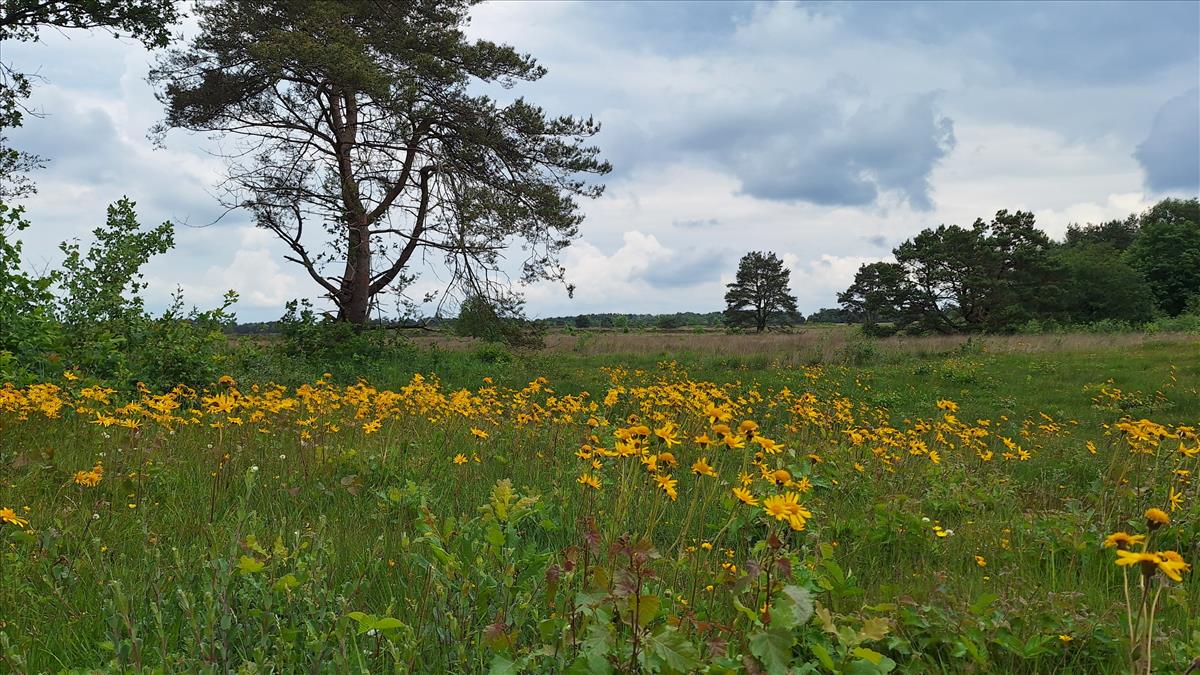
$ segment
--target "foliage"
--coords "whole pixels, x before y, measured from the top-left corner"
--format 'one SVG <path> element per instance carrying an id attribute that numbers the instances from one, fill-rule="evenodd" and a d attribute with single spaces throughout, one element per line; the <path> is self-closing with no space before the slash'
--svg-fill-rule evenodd
<path id="1" fill-rule="evenodd" d="M 855 313 L 842 308 L 822 308 L 808 316 L 806 321 L 809 323 L 856 323 L 860 321 L 860 317 Z"/>
<path id="2" fill-rule="evenodd" d="M 1028 320 L 1045 314 L 1053 305 L 1058 271 L 1049 252 L 1051 245 L 1049 238 L 1035 227 L 1032 213 L 999 211 L 989 223 L 979 218 L 969 230 L 955 225 L 927 229 L 894 249 L 895 263 L 881 262 L 863 266 L 851 287 L 838 296 L 845 309 L 862 314 L 870 324 L 894 319 L 897 329 L 943 333 L 1011 330 Z"/>
<path id="3" fill-rule="evenodd" d="M 59 283 L 62 297 L 58 312 L 60 320 L 75 336 L 110 327 L 128 324 L 145 316 L 144 301 L 140 294 L 148 286 L 143 280 L 142 268 L 152 257 L 169 251 L 174 245 L 173 226 L 169 221 L 147 231 L 142 230 L 135 211 L 135 203 L 124 197 L 108 207 L 106 223 L 92 231 L 94 239 L 86 252 L 82 252 L 78 241 L 65 242 L 59 246 L 64 255 Z"/>
<path id="4" fill-rule="evenodd" d="M 1160 310 L 1169 317 L 1179 315 L 1200 293 L 1200 201 L 1193 197 L 1189 200 L 1169 199 L 1161 201 L 1142 216 L 1139 234 L 1126 253 L 1129 264 L 1143 275 Z"/>
<path id="5" fill-rule="evenodd" d="M 454 324 L 455 333 L 460 336 L 477 338 L 488 342 L 501 343 L 516 347 L 540 347 L 543 343 L 544 331 L 538 324 L 525 320 L 520 314 L 519 305 L 501 306 L 481 295 L 473 295 L 464 300 Z"/>
<path id="6" fill-rule="evenodd" d="M 990 223 L 978 219 L 970 230 L 954 225 L 927 229 L 893 250 L 896 261 L 865 264 L 859 270 L 852 285 L 837 297 L 845 312 L 864 321 L 867 334 L 920 333 L 1011 332 L 1039 324 L 1075 325 L 1109 321 L 1145 325 L 1161 313 L 1172 316 L 1185 312 L 1200 290 L 1200 209 L 1197 200 L 1165 199 L 1141 215 L 1094 225 L 1070 226 L 1062 243 L 1055 243 L 1035 227 L 1032 213 L 1000 211 Z"/>
<path id="7" fill-rule="evenodd" d="M 59 339 L 60 332 L 53 315 L 54 296 L 51 289 L 57 275 L 34 276 L 22 271 L 21 242 L 16 236 L 31 225 L 23 216 L 23 208 L 9 206 L 0 201 L 0 318 L 0 379 L 21 379 L 25 367 L 39 356 L 50 351 Z"/>
<path id="8" fill-rule="evenodd" d="M 581 216 L 576 199 L 598 196 L 603 188 L 581 177 L 610 170 L 584 142 L 600 129 L 593 120 L 551 116 L 520 98 L 506 105 L 474 92 L 479 84 L 511 85 L 537 80 L 546 73 L 532 58 L 504 45 L 468 39 L 463 31 L 472 1 L 380 3 L 368 0 L 245 3 L 235 0 L 199 3 L 200 32 L 186 48 L 170 51 L 150 74 L 168 111 L 159 131 L 175 128 L 234 136 L 253 145 L 254 152 L 229 154 L 233 190 L 227 205 L 251 209 L 259 225 L 275 233 L 291 251 L 286 259 L 301 265 L 338 308 L 338 319 L 364 325 L 377 294 L 412 282 L 412 256 L 427 252 L 443 256 L 453 281 L 474 294 L 494 295 L 500 251 L 514 240 L 522 240 L 529 253 L 522 269 L 524 280 L 563 278 L 557 255 L 576 235 Z M 328 242 L 312 239 L 324 230 Z"/>
<path id="9" fill-rule="evenodd" d="M 1126 263 L 1120 251 L 1108 243 L 1077 243 L 1063 245 L 1055 254 L 1065 273 L 1061 312 L 1055 314 L 1068 322 L 1088 324 L 1104 320 L 1123 321 L 1141 325 L 1155 317 L 1157 308 L 1149 285 L 1138 271 Z"/>
<path id="10" fill-rule="evenodd" d="M 727 284 L 725 318 L 731 327 L 752 326 L 760 333 L 771 323 L 794 323 L 797 319 L 796 299 L 790 292 L 790 270 L 785 268 L 781 259 L 772 252 L 751 251 L 741 258 L 734 282 Z"/>
<path id="11" fill-rule="evenodd" d="M 1078 247 L 1092 245 L 1107 245 L 1118 251 L 1125 251 L 1133 244 L 1139 234 L 1140 226 L 1140 220 L 1137 215 L 1132 214 L 1123 220 L 1112 220 L 1097 224 L 1089 224 L 1081 226 L 1077 224 L 1072 224 L 1068 226 L 1063 243 L 1066 247 Z"/>
<path id="12" fill-rule="evenodd" d="M 159 318 L 148 315 L 141 293 L 146 289 L 142 269 L 153 256 L 167 252 L 173 246 L 173 228 L 169 222 L 144 231 L 138 222 L 133 202 L 124 198 L 109 206 L 105 224 L 93 231 L 93 239 L 84 251 L 79 241 L 62 242 L 63 266 L 36 278 L 21 271 L 21 243 L 15 236 L 30 225 L 22 218 L 22 210 L 0 205 L 0 317 L 0 373 L 8 379 L 24 381 L 68 368 L 119 383 L 143 382 L 151 386 L 198 385 L 213 380 L 226 365 L 224 332 L 234 321 L 228 310 L 236 300 L 236 293 L 228 293 L 219 307 L 211 310 L 185 309 L 181 293 L 177 290 L 170 306 Z"/>

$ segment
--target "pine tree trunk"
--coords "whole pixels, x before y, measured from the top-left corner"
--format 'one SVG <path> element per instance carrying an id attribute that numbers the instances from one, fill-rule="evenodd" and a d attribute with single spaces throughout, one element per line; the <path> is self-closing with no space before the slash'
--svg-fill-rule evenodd
<path id="1" fill-rule="evenodd" d="M 348 233 L 347 268 L 342 281 L 342 296 L 345 300 L 340 307 L 339 320 L 362 326 L 368 321 L 370 302 L 371 257 L 370 236 L 367 232 L 368 226 L 364 220 L 351 226 Z"/>

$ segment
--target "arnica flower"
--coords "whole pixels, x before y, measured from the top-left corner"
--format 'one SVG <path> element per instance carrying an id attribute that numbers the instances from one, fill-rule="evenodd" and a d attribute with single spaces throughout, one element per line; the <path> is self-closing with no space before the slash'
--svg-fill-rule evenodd
<path id="1" fill-rule="evenodd" d="M 1158 508 L 1150 508 L 1145 512 L 1145 516 L 1148 528 L 1152 531 L 1169 524 L 1170 518 L 1166 511 Z"/>
<path id="2" fill-rule="evenodd" d="M 985 557 L 980 555 L 975 555 L 974 560 L 978 567 L 983 568 L 987 566 L 987 561 Z"/>
<path id="3" fill-rule="evenodd" d="M 594 489 L 600 489 L 600 481 L 596 476 L 585 472 L 580 475 L 577 479 L 577 482 L 582 485 L 590 487 Z"/>
<path id="4" fill-rule="evenodd" d="M 486 431 L 472 426 L 470 430 L 472 435 L 482 440 L 487 439 L 489 435 Z"/>
<path id="5" fill-rule="evenodd" d="M 1177 582 L 1182 582 L 1181 572 L 1186 572 L 1190 570 L 1190 566 L 1186 563 L 1178 552 L 1174 551 L 1162 551 L 1158 553 L 1158 568 L 1168 577 Z"/>
<path id="6" fill-rule="evenodd" d="M 453 461 L 456 465 L 460 465 L 468 463 L 468 458 L 464 454 L 460 453 L 455 456 Z"/>
<path id="7" fill-rule="evenodd" d="M 101 463 L 97 462 L 91 470 L 83 471 L 77 471 L 74 476 L 74 482 L 80 486 L 89 487 L 94 487 L 100 483 L 103 477 L 103 467 Z"/>
<path id="8" fill-rule="evenodd" d="M 1105 539 L 1103 544 L 1105 548 L 1115 548 L 1119 550 L 1127 550 L 1144 542 L 1147 536 L 1141 534 L 1133 535 L 1120 531 L 1110 535 Z"/>
<path id="9" fill-rule="evenodd" d="M 11 524 L 21 528 L 23 528 L 30 522 L 25 518 L 18 516 L 12 508 L 5 507 L 0 509 L 0 524 Z"/>
<path id="10" fill-rule="evenodd" d="M 668 448 L 672 447 L 681 443 L 679 439 L 677 430 L 673 422 L 667 422 L 664 426 L 655 429 L 654 434 L 664 442 Z"/>
<path id="11" fill-rule="evenodd" d="M 749 437 L 753 436 L 759 428 L 759 425 L 754 420 L 744 420 L 739 424 L 738 429 L 739 434 L 745 435 Z"/>
<path id="12" fill-rule="evenodd" d="M 1147 577 L 1153 576 L 1159 569 L 1159 564 L 1160 558 L 1158 554 L 1153 552 L 1136 552 L 1132 551 L 1118 550 L 1115 565 L 1128 567 L 1136 565 L 1140 566 L 1142 574 Z"/>
<path id="13" fill-rule="evenodd" d="M 799 531 L 804 529 L 807 519 L 812 517 L 811 513 L 798 503 L 799 495 L 795 493 L 790 492 L 780 495 L 775 495 L 764 499 L 763 504 L 764 511 L 770 516 L 780 521 L 787 521 L 793 530 Z"/>
<path id="14" fill-rule="evenodd" d="M 696 474 L 712 477 L 717 477 L 718 475 L 712 466 L 708 463 L 707 459 L 702 457 L 692 464 L 691 471 Z"/>
<path id="15" fill-rule="evenodd" d="M 778 469 L 770 473 L 770 479 L 778 485 L 786 484 L 791 482 L 792 478 L 791 474 L 787 471 L 783 469 Z"/>
<path id="16" fill-rule="evenodd" d="M 661 488 L 672 501 L 676 500 L 678 495 L 676 488 L 678 481 L 671 478 L 670 474 L 661 474 L 654 477 L 654 478 L 659 488 Z"/>
<path id="17" fill-rule="evenodd" d="M 734 487 L 732 490 L 733 495 L 741 502 L 750 506 L 757 506 L 759 503 L 749 490 L 744 487 Z"/>

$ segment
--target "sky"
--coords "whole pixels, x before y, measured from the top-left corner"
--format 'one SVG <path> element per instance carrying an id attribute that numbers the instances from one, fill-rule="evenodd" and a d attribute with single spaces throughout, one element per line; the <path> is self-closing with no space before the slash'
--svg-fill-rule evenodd
<path id="1" fill-rule="evenodd" d="M 1006 3 L 492 2 L 475 7 L 468 32 L 533 54 L 549 74 L 516 90 L 551 113 L 593 115 L 603 126 L 595 142 L 613 166 L 603 197 L 585 203 L 581 237 L 562 255 L 574 298 L 558 283 L 524 287 L 529 316 L 719 310 L 740 256 L 750 250 L 773 250 L 786 261 L 801 311 L 833 306 L 861 264 L 889 258 L 892 247 L 927 227 L 985 219 L 1001 209 L 1033 211 L 1041 227 L 1057 238 L 1070 223 L 1099 222 L 1141 211 L 1163 197 L 1200 194 L 1200 3 Z M 177 286 L 190 304 L 211 308 L 229 288 L 241 294 L 234 311 L 243 322 L 275 319 L 291 298 L 320 298 L 316 286 L 244 212 L 223 213 L 214 194 L 224 172 L 219 140 L 173 131 L 158 148 L 146 136 L 163 112 L 145 78 L 155 56 L 135 41 L 96 32 L 46 32 L 39 43 L 5 44 L 0 59 L 40 77 L 32 104 L 44 113 L 10 135 L 14 146 L 46 157 L 50 165 L 35 175 L 40 192 L 25 203 L 34 227 L 26 238 L 27 266 L 40 270 L 58 261 L 57 242 L 87 234 L 103 221 L 106 205 L 125 195 L 137 202 L 143 224 L 176 223 L 176 248 L 147 266 L 148 307 L 161 309 Z M 410 292 L 442 288 L 444 275 L 427 268 Z"/>

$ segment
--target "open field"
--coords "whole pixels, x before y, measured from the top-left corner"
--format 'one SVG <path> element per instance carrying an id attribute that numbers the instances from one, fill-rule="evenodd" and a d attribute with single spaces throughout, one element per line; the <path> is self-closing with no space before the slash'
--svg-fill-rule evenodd
<path id="1" fill-rule="evenodd" d="M 121 392 L 66 375 L 36 386 L 0 389 L 0 510 L 0 580 L 0 670 L 37 672 L 97 668 L 123 672 L 907 672 L 1129 672 L 1181 672 L 1200 650 L 1200 581 L 1186 568 L 1199 563 L 1200 343 L 1195 335 L 1089 335 L 861 340 L 840 327 L 782 335 L 588 333 L 551 336 L 547 351 L 511 357 L 439 337 L 436 351 L 335 372 L 308 384 L 224 380 L 203 391 Z M 1128 548 L 1177 552 L 1123 568 L 1105 538 L 1120 531 L 1151 537 Z M 1153 507 L 1170 521 L 1151 530 L 1144 514 Z"/>
<path id="2" fill-rule="evenodd" d="M 653 355 L 687 354 L 729 356 L 766 356 L 790 365 L 829 363 L 860 356 L 864 345 L 882 354 L 895 355 L 932 356 L 964 349 L 992 353 L 1074 352 L 1120 348 L 1140 348 L 1147 345 L 1170 344 L 1200 348 L 1200 333 L 1121 333 L 969 336 L 965 335 L 921 336 L 903 336 L 866 340 L 858 335 L 856 327 L 845 325 L 826 325 L 758 335 L 751 333 L 735 334 L 717 330 L 638 331 L 625 333 L 615 330 L 584 329 L 571 332 L 552 332 L 546 336 L 546 351 L 553 353 L 572 353 L 586 356 Z M 444 334 L 418 334 L 412 338 L 416 344 L 454 350 L 478 348 L 480 341 Z"/>

